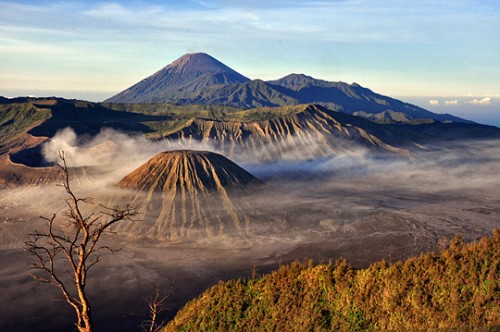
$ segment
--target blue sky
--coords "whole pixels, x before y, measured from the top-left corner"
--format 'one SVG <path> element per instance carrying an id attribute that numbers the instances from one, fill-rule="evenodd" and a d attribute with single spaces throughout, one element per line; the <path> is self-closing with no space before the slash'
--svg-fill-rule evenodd
<path id="1" fill-rule="evenodd" d="M 275 79 L 294 72 L 334 81 L 356 82 L 382 94 L 419 101 L 419 106 L 438 111 L 457 114 L 489 123 L 500 124 L 500 1 L 459 0 L 451 1 L 425 0 L 408 1 L 404 0 L 266 1 L 204 1 L 10 1 L 0 0 L 0 95 L 54 95 L 98 101 L 115 94 L 160 69 L 185 53 L 205 51 L 249 78 Z"/>

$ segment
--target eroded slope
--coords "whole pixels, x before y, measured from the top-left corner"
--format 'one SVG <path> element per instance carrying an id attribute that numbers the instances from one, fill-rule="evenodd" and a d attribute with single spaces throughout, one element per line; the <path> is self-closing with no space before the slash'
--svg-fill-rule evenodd
<path id="1" fill-rule="evenodd" d="M 171 240 L 205 238 L 235 233 L 237 235 L 245 236 L 251 232 L 251 223 L 256 222 L 257 211 L 252 208 L 253 199 L 258 199 L 260 191 L 264 190 L 264 184 L 246 171 L 228 159 L 218 154 L 204 151 L 179 150 L 159 153 L 120 181 L 117 186 L 128 190 L 125 196 L 130 203 L 138 208 L 144 220 L 140 223 L 131 224 L 123 231 L 131 231 L 135 234 L 145 234 L 150 238 Z M 272 216 L 264 218 L 267 225 Z"/>

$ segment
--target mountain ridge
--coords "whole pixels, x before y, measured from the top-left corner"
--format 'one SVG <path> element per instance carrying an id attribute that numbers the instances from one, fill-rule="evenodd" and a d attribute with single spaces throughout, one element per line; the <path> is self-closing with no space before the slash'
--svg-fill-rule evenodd
<path id="1" fill-rule="evenodd" d="M 185 54 L 162 69 L 125 90 L 109 98 L 104 102 L 133 103 L 156 103 L 171 102 L 184 105 L 195 104 L 222 105 L 243 108 L 266 107 L 273 107 L 302 104 L 319 104 L 328 108 L 350 114 L 383 114 L 374 117 L 387 119 L 383 112 L 396 112 L 406 116 L 397 116 L 396 122 L 429 119 L 440 121 L 462 122 L 471 123 L 471 121 L 447 114 L 437 114 L 411 104 L 373 92 L 357 83 L 333 82 L 314 78 L 304 74 L 291 74 L 276 80 L 264 81 L 259 79 L 251 80 L 235 71 L 209 55 L 204 53 Z M 371 119 L 371 115 L 365 117 Z"/>
<path id="2" fill-rule="evenodd" d="M 380 153 L 391 153 L 408 156 L 412 154 L 409 150 L 388 144 L 352 121 L 362 122 L 370 124 L 367 120 L 332 111 L 319 105 L 300 105 L 294 107 L 293 111 L 266 120 L 249 122 L 233 120 L 227 120 L 193 119 L 182 128 L 170 134 L 164 136 L 163 139 L 183 142 L 194 140 L 204 143 L 210 142 L 214 147 L 223 151 L 225 155 L 237 155 L 241 149 L 247 153 L 258 156 L 260 161 L 270 161 L 274 159 L 282 159 L 293 158 L 295 152 L 301 151 L 302 158 L 319 158 L 339 154 L 359 148 L 363 148 Z"/>
<path id="3" fill-rule="evenodd" d="M 312 104 L 257 108 L 244 110 L 215 105 L 135 104 L 112 104 L 52 98 L 17 98 L 0 105 L 0 170 L 5 168 L 7 164 L 18 168 L 19 172 L 24 171 L 16 165 L 35 167 L 46 166 L 41 153 L 41 144 L 64 128 L 71 127 L 77 135 L 95 135 L 105 128 L 111 128 L 132 134 L 141 133 L 153 140 L 178 140 L 182 143 L 190 137 L 219 145 L 228 157 L 243 156 L 238 151 L 246 148 L 257 153 L 260 145 L 265 153 L 260 155 L 270 159 L 271 155 L 266 154 L 267 148 L 275 145 L 284 154 L 290 155 L 288 149 L 296 149 L 302 140 L 319 148 L 311 156 L 310 149 L 302 149 L 306 156 L 313 157 L 331 155 L 351 141 L 354 147 L 359 143 L 372 149 L 387 151 L 383 146 L 409 151 L 442 143 L 474 139 L 495 139 L 500 137 L 500 128 L 485 125 L 462 123 L 443 123 L 438 121 L 401 123 L 393 121 L 387 123 L 382 116 L 381 123 L 366 120 L 361 116 L 354 116 Z M 320 136 L 327 139 L 327 144 L 319 144 L 315 139 Z M 395 121 L 401 114 L 389 114 Z M 303 130 L 316 130 L 311 136 Z M 376 137 L 377 140 L 363 138 L 362 131 L 365 137 Z M 339 141 L 335 136 L 341 135 L 345 138 Z M 384 144 L 371 144 L 378 140 Z M 357 135 L 349 136 L 349 131 Z"/>

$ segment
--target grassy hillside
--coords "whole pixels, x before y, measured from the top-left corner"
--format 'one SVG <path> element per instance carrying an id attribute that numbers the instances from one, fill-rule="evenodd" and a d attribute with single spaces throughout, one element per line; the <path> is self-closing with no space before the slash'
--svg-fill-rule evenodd
<path id="1" fill-rule="evenodd" d="M 39 107 L 31 103 L 10 103 L 8 104 L 0 104 L 0 154 L 10 147 L 10 143 L 23 134 L 32 128 L 45 121 L 51 117 L 50 110 L 42 107 Z"/>
<path id="2" fill-rule="evenodd" d="M 451 241 L 449 248 L 437 254 L 426 254 L 393 264 L 382 261 L 362 270 L 354 270 L 344 261 L 319 265 L 294 263 L 259 278 L 221 282 L 182 308 L 163 331 L 329 331 L 450 329 L 469 330 L 479 327 L 500 327 L 500 229 L 494 232 L 493 236 L 471 244 L 465 244 L 459 236 Z"/>

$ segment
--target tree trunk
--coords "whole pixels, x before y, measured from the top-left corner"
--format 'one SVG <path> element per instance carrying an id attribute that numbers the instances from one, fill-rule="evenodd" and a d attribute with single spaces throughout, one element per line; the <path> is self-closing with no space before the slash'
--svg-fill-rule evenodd
<path id="1" fill-rule="evenodd" d="M 82 306 L 81 310 L 78 314 L 78 331 L 81 332 L 92 332 L 93 328 L 93 322 L 92 322 L 90 306 L 88 304 L 82 304 Z"/>
<path id="2" fill-rule="evenodd" d="M 77 289 L 80 305 L 80 309 L 78 314 L 78 318 L 79 324 L 78 328 L 80 332 L 92 332 L 93 324 L 91 314 L 91 307 L 85 293 L 85 283 L 81 281 L 85 279 L 85 270 L 81 267 L 77 272 L 75 277 Z M 83 276 L 77 274 L 80 272 Z"/>

